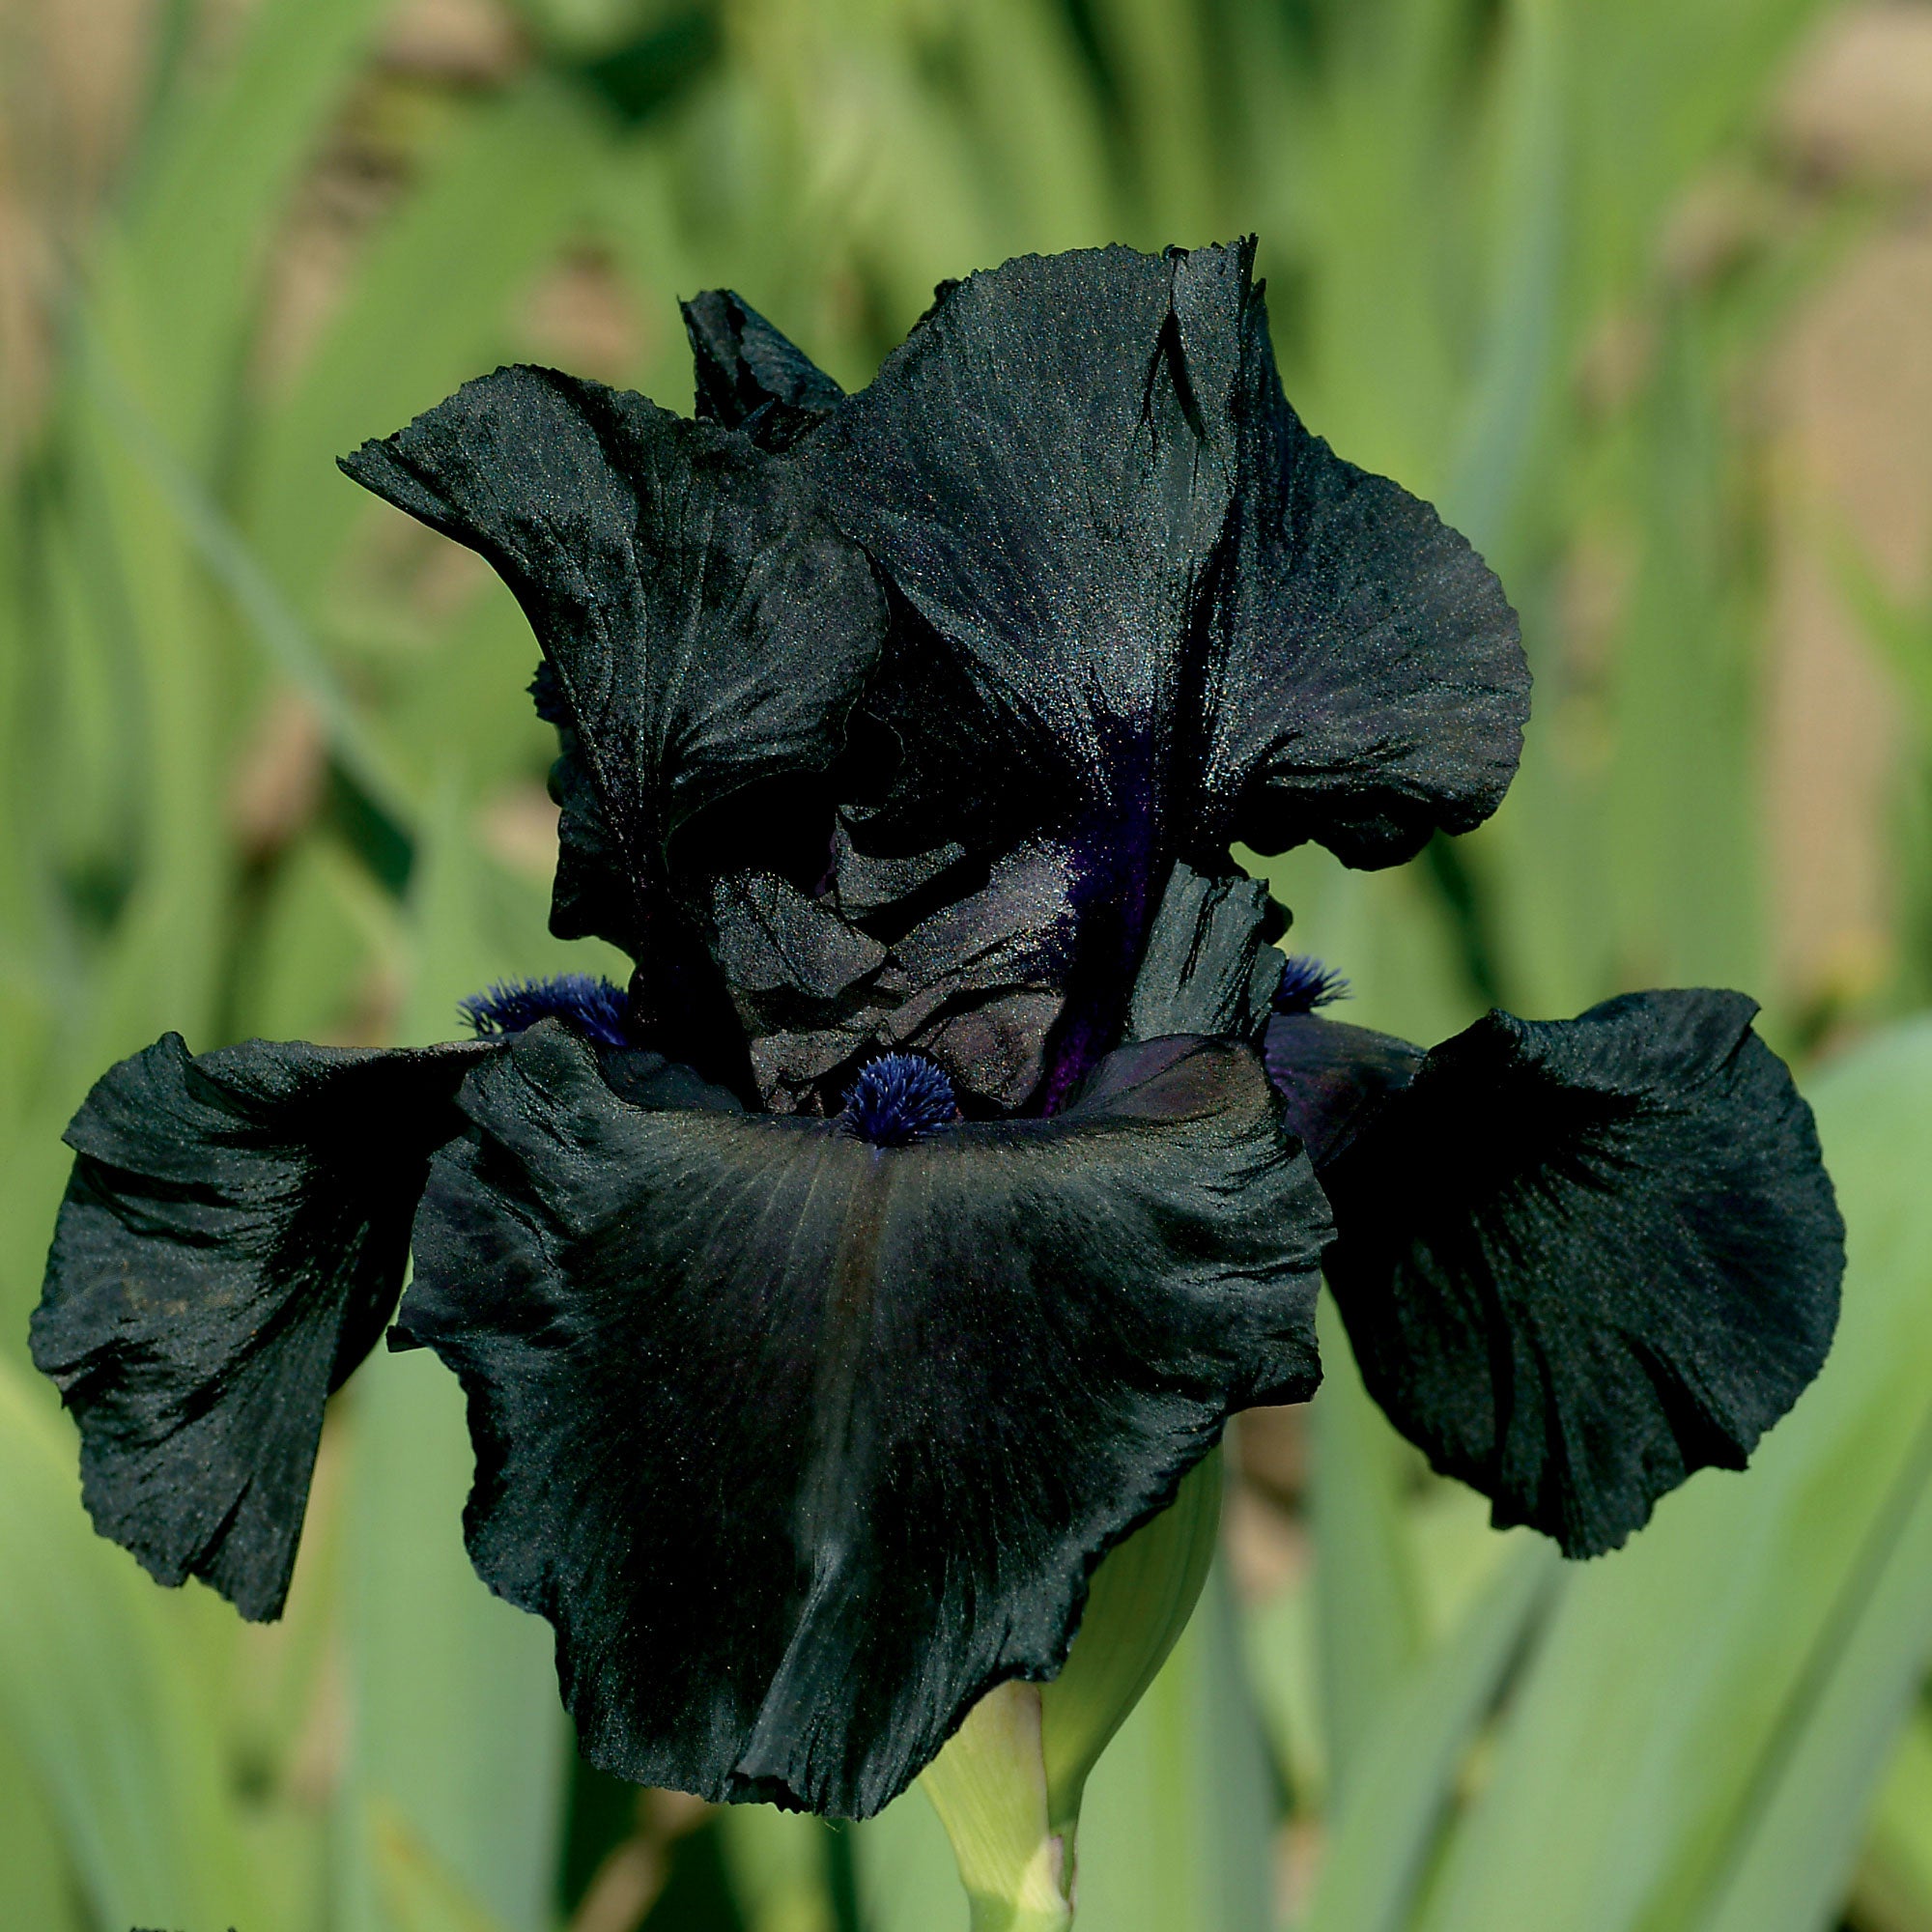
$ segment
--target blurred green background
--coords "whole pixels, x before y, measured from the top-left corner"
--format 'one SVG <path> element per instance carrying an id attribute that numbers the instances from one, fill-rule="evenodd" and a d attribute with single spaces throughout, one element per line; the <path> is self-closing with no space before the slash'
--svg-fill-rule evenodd
<path id="1" fill-rule="evenodd" d="M 1316 853 L 1267 863 L 1295 935 L 1354 981 L 1353 1018 L 1434 1041 L 1495 1002 L 1547 1017 L 1652 982 L 1745 986 L 1812 1092 L 1853 1235 L 1844 1323 L 1832 1365 L 1747 1475 L 1697 1478 L 1624 1553 L 1570 1572 L 1423 1468 L 1365 1401 L 1336 1329 L 1321 1397 L 1239 1425 L 1223 1559 L 1186 1639 L 1094 1779 L 1081 1841 L 1085 1932 L 1927 1932 L 1932 1920 L 1932 6 L 1741 0 L 0 0 L 0 1895 L 8 1932 L 956 1932 L 965 1908 L 922 1794 L 860 1829 L 633 1791 L 577 1765 L 554 1696 L 546 1629 L 485 1594 L 459 1544 L 469 1459 L 455 1388 L 429 1354 L 374 1357 L 333 1406 L 288 1620 L 247 1629 L 205 1590 L 163 1593 L 85 1523 L 71 1430 L 25 1361 L 24 1331 L 66 1164 L 57 1133 L 97 1072 L 173 1027 L 199 1048 L 249 1034 L 371 1043 L 449 1037 L 455 998 L 498 975 L 615 964 L 546 937 L 549 741 L 522 692 L 536 653 L 516 609 L 476 560 L 359 495 L 331 460 L 502 359 L 540 358 L 689 406 L 677 296 L 731 284 L 848 384 L 861 384 L 945 277 L 1033 248 L 1202 242 L 1256 230 L 1289 393 L 1344 453 L 1431 497 L 1496 563 L 1521 611 L 1538 691 L 1522 775 L 1491 826 L 1393 874 L 1349 875 Z"/>

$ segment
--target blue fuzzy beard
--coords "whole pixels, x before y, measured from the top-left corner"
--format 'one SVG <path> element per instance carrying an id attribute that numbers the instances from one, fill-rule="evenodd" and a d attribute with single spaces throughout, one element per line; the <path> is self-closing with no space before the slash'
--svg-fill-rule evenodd
<path id="1" fill-rule="evenodd" d="M 1292 955 L 1285 960 L 1280 982 L 1272 1000 L 1273 1011 L 1286 1015 L 1303 1014 L 1349 996 L 1349 980 L 1318 959 L 1307 955 Z"/>
<path id="2" fill-rule="evenodd" d="M 499 982 L 458 1003 L 464 1020 L 478 1037 L 506 1037 L 522 1033 L 544 1018 L 557 1016 L 572 1021 L 589 1039 L 614 1047 L 634 1044 L 626 1023 L 628 1001 L 624 991 L 606 980 L 585 974 L 565 974 L 545 979 Z"/>
<path id="3" fill-rule="evenodd" d="M 846 1096 L 842 1122 L 855 1137 L 883 1148 L 906 1146 L 957 1118 L 956 1100 L 951 1081 L 938 1065 L 918 1055 L 891 1053 L 869 1062 L 861 1070 Z"/>

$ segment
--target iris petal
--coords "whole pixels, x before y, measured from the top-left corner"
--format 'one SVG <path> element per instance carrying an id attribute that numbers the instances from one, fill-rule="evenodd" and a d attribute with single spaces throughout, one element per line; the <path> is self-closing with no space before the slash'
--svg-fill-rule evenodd
<path id="1" fill-rule="evenodd" d="M 666 957 L 671 983 L 637 989 L 646 1023 L 690 1007 L 690 936 L 664 886 L 669 841 L 703 811 L 750 786 L 825 768 L 841 745 L 846 717 L 878 652 L 884 611 L 867 560 L 816 513 L 801 479 L 781 461 L 717 426 L 683 421 L 638 396 L 548 371 L 518 366 L 469 384 L 392 438 L 365 444 L 342 463 L 355 481 L 488 558 L 520 600 L 551 665 L 572 725 L 559 767 L 565 855 L 557 910 L 573 930 L 609 926 L 611 897 L 628 895 L 631 912 L 620 938 L 654 981 Z M 598 810 L 581 793 L 578 773 L 587 776 Z"/>
<path id="2" fill-rule="evenodd" d="M 1162 895 L 1129 1002 L 1126 1037 L 1141 1039 L 1176 1034 L 1226 1035 L 1252 1040 L 1282 977 L 1281 955 L 1269 942 L 1286 930 L 1287 917 L 1261 882 L 1242 876 L 1205 877 L 1183 863 L 1176 865 Z"/>
<path id="3" fill-rule="evenodd" d="M 464 1124 L 451 1102 L 464 1071 L 497 1049 L 486 1042 L 382 1054 L 253 1041 L 194 1058 L 173 1033 L 99 1080 L 66 1133 L 76 1153 L 31 1332 L 34 1363 L 56 1381 L 81 1428 L 83 1495 L 99 1530 L 128 1548 L 162 1583 L 201 1576 L 253 1620 L 278 1616 L 287 1592 L 327 1399 L 369 1351 L 401 1293 L 410 1228 L 433 1146 Z"/>
<path id="4" fill-rule="evenodd" d="M 1238 838 L 1270 849 L 1317 838 L 1353 864 L 1382 865 L 1413 853 L 1436 826 L 1461 831 L 1493 810 L 1516 766 L 1529 687 L 1515 618 L 1492 574 L 1425 503 L 1336 458 L 1282 398 L 1249 242 L 1148 257 L 1121 247 L 1016 260 L 954 287 L 878 373 L 799 447 L 826 479 L 834 516 L 884 565 L 908 611 L 895 631 L 923 633 L 893 658 L 914 680 L 892 722 L 937 790 L 952 784 L 962 727 L 996 772 L 1027 776 L 1030 804 L 1051 795 L 1105 822 L 1107 838 L 1130 847 L 1137 828 L 1171 852 L 1207 852 Z"/>
<path id="5" fill-rule="evenodd" d="M 1361 1128 L 1378 1116 L 1390 1098 L 1409 1085 L 1425 1057 L 1423 1049 L 1398 1037 L 1356 1026 L 1299 1013 L 1275 1016 L 1266 1025 L 1262 1051 L 1269 1076 L 1283 1096 L 1290 1127 L 1308 1149 L 1320 1173 L 1350 1143 Z"/>
<path id="6" fill-rule="evenodd" d="M 1172 325 L 1174 264 L 1120 247 L 1023 259 L 959 283 L 888 359 L 868 388 L 845 402 L 800 449 L 825 479 L 834 516 L 884 567 L 929 638 L 906 657 L 915 694 L 895 727 L 921 735 L 909 753 L 944 775 L 957 759 L 946 741 L 977 740 L 1008 780 L 1026 778 L 1025 806 L 1098 804 L 1121 821 L 1156 806 L 1148 783 L 1167 755 L 1181 696 L 1179 657 L 1199 585 L 1228 512 L 1236 453 L 1230 425 L 1201 413 Z M 929 685 L 952 701 L 920 721 L 917 693 Z"/>
<path id="7" fill-rule="evenodd" d="M 1616 998 L 1567 1023 L 1525 1022 L 1497 1011 L 1426 1056 L 1390 1037 L 1304 1016 L 1271 1024 L 1265 1058 L 1315 1154 L 1338 1225 L 1324 1266 L 1371 1392 L 1436 1465 L 1489 1494 L 1497 1524 L 1531 1523 L 1577 1557 L 1612 1549 L 1648 1520 L 1656 1500 L 1703 1465 L 1737 1468 L 1819 1370 L 1833 1337 L 1843 1263 L 1842 1229 L 1808 1111 L 1783 1065 L 1751 1032 L 1754 1004 L 1737 993 L 1665 990 Z"/>
<path id="8" fill-rule="evenodd" d="M 1465 832 L 1495 810 L 1519 761 L 1531 687 L 1516 615 L 1483 558 L 1428 505 L 1390 481 L 1346 463 L 1305 428 L 1281 392 L 1262 293 L 1243 278 L 1236 327 L 1243 337 L 1236 419 L 1239 468 L 1203 674 L 1202 838 L 1210 844 L 1234 838 L 1269 853 L 1314 839 L 1353 867 L 1385 866 L 1413 856 L 1435 831 Z"/>
<path id="9" fill-rule="evenodd" d="M 1018 1107 L 1038 1084 L 1046 1037 L 1063 1005 L 1060 988 L 1072 940 L 1074 880 L 1069 852 L 1052 841 L 1029 839 L 990 864 L 932 866 L 941 889 L 928 895 L 910 884 L 895 904 L 847 900 L 848 853 L 826 895 L 812 899 L 774 874 L 736 874 L 714 885 L 709 943 L 727 975 L 751 1048 L 753 1077 L 764 1105 L 778 1111 L 834 1111 L 858 1064 L 888 1048 L 915 1049 L 939 1061 L 963 1094 L 993 1107 Z M 922 860 L 905 867 L 916 883 Z"/>
<path id="10" fill-rule="evenodd" d="M 523 1036 L 463 1089 L 472 1131 L 440 1154 L 416 1229 L 416 1271 L 403 1318 L 464 1379 L 479 1469 L 465 1523 L 476 1568 L 497 1592 L 555 1624 L 562 1688 L 590 1758 L 638 1781 L 867 1816 L 902 1788 L 991 1685 L 1058 1668 L 1099 1555 L 1161 1507 L 1238 1406 L 1305 1396 L 1317 1378 L 1310 1308 L 1327 1212 L 1252 1054 L 1223 1041 L 1168 1040 L 1116 1054 L 1061 1120 L 941 1126 L 904 1148 L 872 1148 L 831 1122 L 639 1109 L 610 1092 L 587 1046 L 548 1024 Z"/>

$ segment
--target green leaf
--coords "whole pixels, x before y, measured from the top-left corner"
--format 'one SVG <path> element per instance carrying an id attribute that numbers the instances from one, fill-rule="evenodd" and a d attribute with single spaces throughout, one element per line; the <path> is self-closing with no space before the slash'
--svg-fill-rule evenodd
<path id="1" fill-rule="evenodd" d="M 1216 1569 L 1193 1619 L 1160 1673 L 1090 1778 L 1077 1847 L 1077 1932 L 1264 1932 L 1272 1923 L 1270 1841 L 1275 1793 L 1261 1724 L 1246 1677 L 1226 1577 Z"/>
<path id="2" fill-rule="evenodd" d="M 1330 1297 L 1323 1295 L 1318 1316 L 1324 1378 L 1310 1409 L 1315 1462 L 1312 1514 L 1316 1549 L 1314 1580 L 1317 1650 L 1330 1804 L 1345 1797 L 1358 1758 L 1421 1648 L 1420 1605 L 1413 1555 L 1401 1497 L 1402 1476 L 1411 1458 L 1363 1386 Z"/>
<path id="3" fill-rule="evenodd" d="M 717 1818 L 733 1897 L 746 1932 L 837 1932 L 835 1913 L 827 1882 L 829 1836 L 832 1827 L 808 1814 L 782 1812 L 763 1804 L 725 1806 Z"/>
<path id="4" fill-rule="evenodd" d="M 849 1833 L 861 1920 L 868 1932 L 965 1932 L 969 1910 L 953 1855 L 937 1814 L 923 1792 L 915 1785 L 871 1821 L 841 1829 Z"/>
<path id="5" fill-rule="evenodd" d="M 28 1761 L 0 1723 L 0 1921 L 44 1932 L 87 1932 L 83 1902 L 56 1817 L 48 1806 Z"/>
<path id="6" fill-rule="evenodd" d="M 1316 1892 L 1300 1932 L 1395 1932 L 1403 1925 L 1434 1841 L 1453 1804 L 1457 1776 L 1471 1737 L 1491 1707 L 1528 1630 L 1548 1597 L 1559 1562 L 1553 1547 L 1538 1539 L 1521 1541 L 1446 1641 L 1414 1664 L 1387 1697 L 1378 1719 L 1362 1743 L 1350 1786 L 1332 1816 Z"/>
<path id="7" fill-rule="evenodd" d="M 495 1919 L 393 1807 L 378 1803 L 372 1805 L 369 1826 L 380 1893 L 389 1924 L 398 1932 L 503 1932 L 501 1921 Z"/>
<path id="8" fill-rule="evenodd" d="M 105 349 L 91 341 L 82 358 L 85 378 L 99 396 L 101 417 L 121 440 L 123 449 L 177 521 L 181 537 L 231 598 L 250 636 L 272 667 L 303 693 L 325 723 L 333 756 L 368 798 L 402 832 L 411 818 L 408 803 L 383 753 L 369 736 L 302 623 L 221 507 L 170 447 L 109 362 Z"/>
<path id="9" fill-rule="evenodd" d="M 1860 1893 L 1874 1893 L 1884 1901 L 1885 1909 L 1871 1915 L 1881 1927 L 1916 1928 L 1932 1922 L 1932 1713 L 1922 1703 L 1900 1733 L 1875 1804 L 1859 1886 Z"/>
<path id="10" fill-rule="evenodd" d="M 1829 1634 L 1782 1746 L 1741 1826 L 1732 1865 L 1704 1922 L 1707 1932 L 1804 1932 L 1826 1923 L 1843 1892 L 1861 1841 L 1864 1815 L 1901 1720 L 1932 1658 L 1932 1417 L 1862 1559 L 1846 1578 L 1839 1629 Z"/>
<path id="11" fill-rule="evenodd" d="M 389 0 L 268 0 L 250 12 L 235 56 L 217 75 L 188 74 L 164 101 L 126 222 L 124 250 L 105 265 L 104 274 L 122 293 L 112 304 L 115 353 L 160 427 L 197 467 L 208 460 L 220 428 L 216 398 L 241 371 L 243 325 L 254 307 L 269 225 L 278 215 L 298 171 L 310 160 Z"/>
<path id="12" fill-rule="evenodd" d="M 170 1636 L 157 1590 L 128 1555 L 95 1535 L 78 1500 L 73 1441 L 9 1366 L 0 1363 L 0 1721 L 55 1820 L 93 1916 L 104 1926 L 263 1924 L 228 1804 L 225 1782 L 186 1654 Z"/>
<path id="13" fill-rule="evenodd" d="M 298 610 L 312 611 L 348 533 L 375 506 L 335 469 L 335 459 L 368 437 L 388 434 L 516 349 L 509 301 L 559 249 L 593 185 L 607 137 L 581 99 L 538 73 L 499 99 L 472 110 L 430 165 L 429 180 L 372 243 L 341 312 L 294 390 L 266 422 L 251 467 L 247 524 L 264 563 Z"/>

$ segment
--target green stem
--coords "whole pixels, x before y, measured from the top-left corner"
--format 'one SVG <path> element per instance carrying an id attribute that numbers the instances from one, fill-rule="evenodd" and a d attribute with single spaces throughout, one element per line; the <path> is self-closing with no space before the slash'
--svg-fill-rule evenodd
<path id="1" fill-rule="evenodd" d="M 1040 1689 L 1033 1684 L 1009 1681 L 981 1699 L 921 1779 L 948 1833 L 971 1906 L 971 1932 L 1063 1932 L 1072 1924 L 1070 1834 L 1050 1826 L 1046 1772 L 1042 1748 Z"/>
<path id="2" fill-rule="evenodd" d="M 1093 1577 L 1079 1634 L 1059 1677 L 1044 1685 L 1009 1681 L 981 1698 L 920 1780 L 947 1831 L 971 1905 L 970 1932 L 1066 1932 L 1073 1919 L 1075 1832 L 1087 1774 L 1164 1662 L 1200 1595 L 1215 1546 L 1223 1473 L 1217 1450 L 1185 1478 L 1173 1504 L 1108 1555 Z"/>
<path id="3" fill-rule="evenodd" d="M 970 1894 L 969 1932 L 1065 1932 L 1073 1923 L 1072 1908 L 1067 1903 L 1035 1908 L 1015 1905 L 1009 1901 Z"/>

